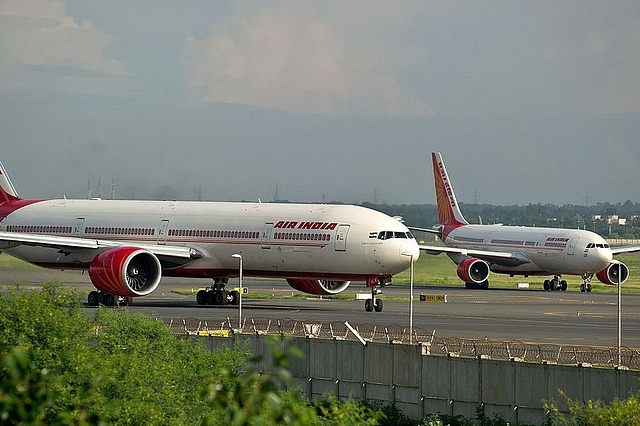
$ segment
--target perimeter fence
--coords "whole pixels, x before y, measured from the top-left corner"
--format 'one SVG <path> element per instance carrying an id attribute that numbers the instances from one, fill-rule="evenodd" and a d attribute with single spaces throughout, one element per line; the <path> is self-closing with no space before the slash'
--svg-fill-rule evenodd
<path id="1" fill-rule="evenodd" d="M 288 319 L 254 318 L 243 318 L 242 324 L 229 318 L 221 321 L 210 321 L 193 318 L 165 320 L 176 334 L 201 335 L 262 334 L 290 335 L 310 338 L 344 340 L 359 340 L 373 342 L 422 345 L 422 354 L 529 362 L 564 365 L 594 366 L 640 370 L 640 351 L 632 348 L 622 347 L 619 354 L 617 348 L 547 344 L 524 343 L 519 341 L 503 341 L 436 336 L 435 331 L 431 332 L 425 329 L 395 325 L 385 326 L 369 324 L 349 324 L 345 322 L 323 322 L 311 320 L 304 321 Z"/>

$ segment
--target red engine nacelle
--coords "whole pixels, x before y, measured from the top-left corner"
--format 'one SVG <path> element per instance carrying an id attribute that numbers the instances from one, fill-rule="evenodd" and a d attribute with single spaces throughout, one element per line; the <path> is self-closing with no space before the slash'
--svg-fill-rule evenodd
<path id="1" fill-rule="evenodd" d="M 350 281 L 321 280 L 313 279 L 287 279 L 288 284 L 295 289 L 309 294 L 320 295 L 329 295 L 341 293 L 343 291 L 350 285 Z"/>
<path id="2" fill-rule="evenodd" d="M 119 247 L 102 252 L 93 259 L 89 269 L 89 276 L 94 286 L 99 290 L 116 296 L 131 297 L 148 295 L 156 289 L 161 279 L 162 269 L 158 258 L 150 252 L 134 247 Z"/>
<path id="3" fill-rule="evenodd" d="M 490 272 L 489 265 L 483 260 L 475 258 L 466 258 L 458 264 L 457 271 L 458 277 L 466 283 L 471 283 L 480 284 L 487 280 Z"/>
<path id="4" fill-rule="evenodd" d="M 618 285 L 618 283 L 624 283 L 627 279 L 629 275 L 629 271 L 627 266 L 623 263 L 619 262 L 611 262 L 606 268 L 598 272 L 596 276 L 600 282 L 610 285 Z"/>

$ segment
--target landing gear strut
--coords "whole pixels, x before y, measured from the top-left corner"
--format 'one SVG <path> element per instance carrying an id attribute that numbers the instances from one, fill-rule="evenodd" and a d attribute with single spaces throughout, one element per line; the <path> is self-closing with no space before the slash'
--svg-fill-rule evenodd
<path id="1" fill-rule="evenodd" d="M 561 291 L 566 291 L 567 287 L 567 281 L 565 280 L 561 280 L 559 275 L 555 275 L 553 279 L 551 280 L 545 280 L 543 285 L 545 291 L 552 291 L 556 290 Z"/>
<path id="2" fill-rule="evenodd" d="M 130 304 L 133 299 L 129 297 L 117 296 L 99 291 L 92 291 L 88 293 L 87 301 L 90 306 L 106 305 L 104 306 L 126 306 Z"/>
<path id="3" fill-rule="evenodd" d="M 196 301 L 198 305 L 225 305 L 229 304 L 234 305 L 239 305 L 240 301 L 240 295 L 237 290 L 229 291 L 225 288 L 228 281 L 227 279 L 220 279 L 214 279 L 214 284 L 209 287 L 198 291 L 196 295 Z"/>
<path id="4" fill-rule="evenodd" d="M 383 292 L 379 287 L 391 284 L 391 277 L 377 277 L 371 279 L 367 282 L 367 286 L 371 288 L 371 298 L 365 300 L 365 311 L 370 312 L 374 311 L 377 312 L 381 312 L 383 309 L 383 303 L 382 299 L 375 297 Z M 373 285 L 369 284 L 373 283 Z"/>
<path id="5" fill-rule="evenodd" d="M 580 291 L 583 292 L 590 292 L 592 291 L 591 280 L 594 274 L 593 273 L 589 274 L 586 273 L 581 275 L 581 277 L 583 280 L 583 282 L 580 287 Z"/>

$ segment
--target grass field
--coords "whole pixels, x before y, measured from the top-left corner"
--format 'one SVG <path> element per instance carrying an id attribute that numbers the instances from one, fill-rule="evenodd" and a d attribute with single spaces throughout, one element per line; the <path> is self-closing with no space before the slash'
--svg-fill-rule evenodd
<path id="1" fill-rule="evenodd" d="M 456 265 L 445 255 L 437 255 L 437 256 L 422 254 L 416 264 L 414 270 L 414 284 L 428 287 L 429 285 L 440 286 L 447 285 L 462 286 L 463 284 L 456 274 Z M 517 276 L 512 278 L 507 275 L 496 274 L 492 273 L 489 278 L 491 288 L 516 288 L 519 283 L 529 283 L 531 289 L 543 289 L 543 280 L 550 277 L 538 276 L 523 277 Z M 630 278 L 622 285 L 623 293 L 640 293 L 640 253 L 617 256 L 616 258 L 626 264 L 630 271 Z M 0 256 L 0 269 L 39 269 L 37 267 L 16 259 L 2 252 Z M 581 277 L 568 275 L 563 277 L 569 284 L 568 291 L 579 291 L 579 287 L 582 282 Z M 594 292 L 616 292 L 616 286 L 603 285 L 594 277 L 592 282 Z M 396 284 L 409 283 L 410 277 L 409 270 L 393 277 Z"/>
<path id="2" fill-rule="evenodd" d="M 14 258 L 4 253 L 0 253 L 0 269 L 15 269 L 22 270 L 35 269 L 39 269 L 39 267 L 30 264 Z"/>

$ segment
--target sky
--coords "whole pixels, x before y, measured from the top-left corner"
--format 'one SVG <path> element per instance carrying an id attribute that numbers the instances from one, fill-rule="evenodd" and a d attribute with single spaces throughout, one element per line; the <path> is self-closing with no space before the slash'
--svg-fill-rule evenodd
<path id="1" fill-rule="evenodd" d="M 0 0 L 0 158 L 20 196 L 27 198 L 85 198 L 89 195 L 110 198 L 231 200 L 413 204 L 435 204 L 431 151 L 441 151 L 459 202 L 504 205 L 640 202 L 640 4 L 637 0 L 489 1 L 426 0 L 408 1 L 301 1 L 31 0 Z"/>

